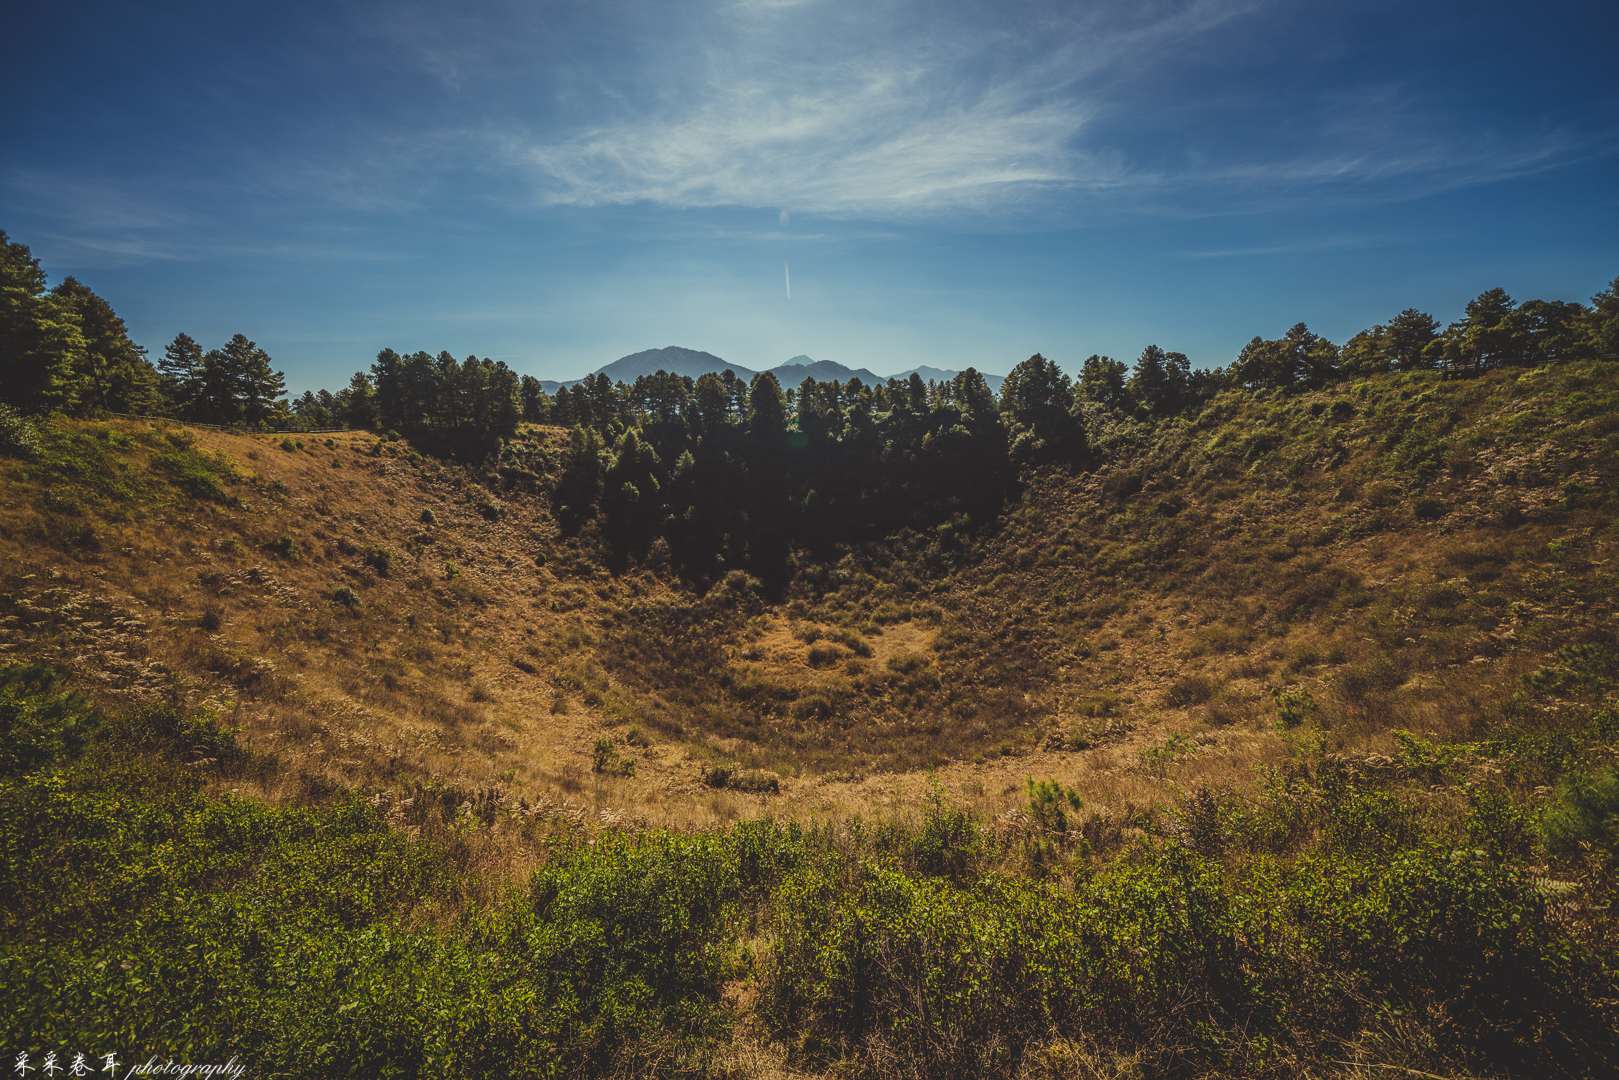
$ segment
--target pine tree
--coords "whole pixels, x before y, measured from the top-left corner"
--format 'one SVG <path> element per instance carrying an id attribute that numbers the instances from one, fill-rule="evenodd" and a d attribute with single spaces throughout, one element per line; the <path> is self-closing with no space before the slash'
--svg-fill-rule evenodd
<path id="1" fill-rule="evenodd" d="M 223 350 L 233 390 L 239 405 L 241 419 L 252 426 L 286 415 L 284 374 L 273 370 L 267 353 L 241 334 L 235 334 Z"/>
<path id="2" fill-rule="evenodd" d="M 1230 371 L 1233 382 L 1246 387 L 1288 390 L 1323 387 L 1339 374 L 1339 349 L 1335 344 L 1310 332 L 1304 323 L 1297 323 L 1281 339 L 1265 340 L 1255 336 L 1242 351 Z"/>
<path id="3" fill-rule="evenodd" d="M 1140 356 L 1128 384 L 1128 392 L 1138 405 L 1151 415 L 1166 416 L 1178 412 L 1187 400 L 1190 380 L 1190 365 L 1187 357 L 1180 353 L 1167 353 L 1156 345 L 1149 345 Z"/>
<path id="4" fill-rule="evenodd" d="M 242 418 L 241 406 L 236 393 L 236 385 L 230 360 L 222 350 L 212 349 L 203 355 L 197 380 L 197 392 L 192 404 L 191 418 L 204 423 L 229 424 L 240 422 Z"/>
<path id="5" fill-rule="evenodd" d="M 1605 290 L 1593 296 L 1590 307 L 1582 321 L 1589 348 L 1604 359 L 1619 359 L 1619 278 L 1615 278 Z"/>
<path id="6" fill-rule="evenodd" d="M 197 420 L 219 424 L 245 423 L 251 425 L 284 420 L 288 416 L 285 395 L 284 374 L 273 370 L 267 353 L 241 334 L 235 334 L 223 349 L 211 350 L 203 356 L 194 411 Z"/>
<path id="7" fill-rule="evenodd" d="M 520 381 L 520 391 L 522 399 L 523 420 L 533 423 L 547 423 L 551 416 L 552 400 L 545 392 L 539 380 L 529 375 L 523 375 Z"/>
<path id="8" fill-rule="evenodd" d="M 165 347 L 163 358 L 158 362 L 159 386 L 168 403 L 170 414 L 183 418 L 191 418 L 201 391 L 203 355 L 200 345 L 182 331 Z"/>
<path id="9" fill-rule="evenodd" d="M 339 406 L 338 415 L 347 426 L 354 429 L 369 430 L 379 427 L 379 415 L 376 395 L 371 381 L 364 372 L 356 372 L 351 378 L 349 385 L 337 395 Z"/>
<path id="10" fill-rule="evenodd" d="M 1408 307 L 1392 319 L 1387 329 L 1385 349 L 1393 367 L 1399 370 L 1416 370 L 1427 366 L 1424 354 L 1427 345 L 1438 337 L 1439 325 L 1432 315 Z"/>
<path id="11" fill-rule="evenodd" d="M 1127 367 L 1124 363 L 1105 356 L 1093 354 L 1084 361 L 1075 392 L 1076 400 L 1092 401 L 1108 409 L 1118 409 L 1128 412 L 1133 411 L 1134 406 L 1127 388 Z"/>
<path id="12" fill-rule="evenodd" d="M 81 406 L 100 412 L 151 413 L 161 408 L 157 374 L 146 359 L 146 350 L 131 341 L 122 319 L 118 317 L 108 302 L 70 275 L 52 291 L 53 295 L 65 301 L 77 315 L 85 345 L 74 366 L 73 377 Z"/>
<path id="13" fill-rule="evenodd" d="M 75 371 L 82 363 L 86 345 L 78 316 L 69 300 L 45 292 L 45 274 L 27 246 L 13 242 L 0 230 L 0 367 L 7 375 L 0 383 L 0 400 L 28 413 L 71 408 L 77 403 Z"/>
<path id="14" fill-rule="evenodd" d="M 1073 397 L 1072 384 L 1054 362 L 1036 354 L 1015 367 L 1002 383 L 1000 410 L 1006 416 L 1013 458 L 1018 461 L 1073 458 L 1085 452 L 1085 432 L 1070 412 Z"/>

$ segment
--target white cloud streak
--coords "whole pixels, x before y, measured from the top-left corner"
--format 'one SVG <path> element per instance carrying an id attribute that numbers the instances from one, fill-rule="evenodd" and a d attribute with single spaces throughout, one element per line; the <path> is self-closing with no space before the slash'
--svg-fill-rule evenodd
<path id="1" fill-rule="evenodd" d="M 646 202 L 681 207 L 781 205 L 822 214 L 891 217 L 1015 208 L 1058 192 L 1108 192 L 1151 180 L 1132 173 L 1118 152 L 1087 146 L 1083 135 L 1101 100 L 1084 88 L 1123 59 L 1227 18 L 1234 7 L 1201 1 L 1131 25 L 1108 27 L 1099 19 L 996 30 L 918 20 L 913 34 L 896 34 L 891 11 L 867 24 L 816 35 L 807 18 L 825 19 L 826 12 L 751 8 L 736 13 L 722 40 L 699 52 L 695 61 L 675 68 L 651 103 L 608 122 L 557 136 L 505 133 L 496 137 L 505 160 L 529 172 L 542 205 L 595 205 Z"/>
<path id="2" fill-rule="evenodd" d="M 1160 146 L 1134 134 L 1132 121 L 1157 122 L 1139 91 L 1152 70 L 1257 44 L 1236 20 L 1258 11 L 1263 0 L 1166 0 L 1162 3 L 1065 5 L 1043 14 L 1004 7 L 994 13 L 878 4 L 855 13 L 838 3 L 742 3 L 693 20 L 693 31 L 640 61 L 631 79 L 569 85 L 567 97 L 596 99 L 589 123 L 486 126 L 474 136 L 528 184 L 528 198 L 541 206 L 789 207 L 829 216 L 900 220 L 934 216 L 1048 214 L 1068 225 L 1096 213 L 1170 218 L 1274 210 L 1292 202 L 1363 204 L 1402 199 L 1559 166 L 1583 152 L 1573 134 L 1459 132 L 1393 84 L 1302 98 L 1284 111 L 1287 134 L 1234 127 L 1230 139 L 1196 139 L 1196 127 L 1160 127 Z M 1238 92 L 1225 116 L 1214 106 L 1209 119 L 1228 125 L 1255 101 Z M 1167 110 L 1196 110 L 1202 101 L 1162 102 Z"/>

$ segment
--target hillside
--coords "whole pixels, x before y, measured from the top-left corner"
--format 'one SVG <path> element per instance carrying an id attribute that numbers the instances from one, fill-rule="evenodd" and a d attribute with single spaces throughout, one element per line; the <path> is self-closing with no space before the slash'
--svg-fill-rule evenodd
<path id="1" fill-rule="evenodd" d="M 905 474 L 877 493 L 816 487 L 773 564 L 754 540 L 701 548 L 702 519 L 641 520 L 614 492 L 648 490 L 641 442 L 530 424 L 486 461 L 439 459 L 426 439 L 234 433 L 161 422 L 59 420 L 41 426 L 35 451 L 0 458 L 0 647 L 13 661 L 46 663 L 112 718 L 159 707 L 213 721 L 145 742 L 115 734 L 190 780 L 140 780 L 180 821 L 239 813 L 244 837 L 336 830 L 381 876 L 308 924 L 287 899 L 228 899 L 250 918 L 340 928 L 328 946 L 285 935 L 275 949 L 313 949 L 323 1016 L 351 1016 L 369 1059 L 466 1075 L 694 1071 L 715 1075 L 1388 1075 L 1599 1075 L 1615 1063 L 1614 861 L 1579 816 L 1614 764 L 1619 365 L 1588 360 L 1447 379 L 1436 372 L 1384 374 L 1300 392 L 1226 390 L 1196 410 L 1151 421 L 1092 410 L 1084 461 L 1027 460 L 982 507 Z M 274 1035 L 300 990 L 229 927 L 214 942 L 261 983 L 239 985 L 237 1033 L 292 1075 L 320 1075 L 317 1033 Z M 8 928 L 71 942 L 93 905 L 9 875 Z M 193 840 L 212 862 L 147 904 L 194 903 L 205 927 L 254 855 Z M 424 1035 L 395 1028 L 402 1004 L 385 973 L 409 954 L 420 993 L 460 1010 Z M 8 781 L 8 828 L 39 833 L 40 872 L 67 851 L 19 808 L 46 790 L 17 767 Z M 621 924 L 618 903 L 678 928 L 667 968 Z M 583 919 L 638 958 L 547 935 Z M 266 874 L 351 875 L 337 856 L 313 854 Z M 844 530 L 874 500 L 904 506 L 894 528 Z M 142 1045 L 188 1046 L 161 1009 Z M 189 970 L 155 937 L 136 942 L 153 965 Z M 58 970 L 86 971 L 99 954 L 62 947 Z M 586 459 L 602 493 L 593 516 L 579 490 Z M 34 985 L 32 1024 L 53 1009 Z"/>

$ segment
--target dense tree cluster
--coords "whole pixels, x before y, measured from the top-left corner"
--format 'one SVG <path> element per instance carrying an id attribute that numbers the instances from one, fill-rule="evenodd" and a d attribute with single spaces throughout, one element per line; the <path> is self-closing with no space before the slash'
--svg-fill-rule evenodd
<path id="1" fill-rule="evenodd" d="M 141 348 L 130 340 L 123 324 L 108 303 L 71 276 L 47 292 L 45 274 L 26 246 L 14 243 L 0 230 L 0 352 L 7 378 L 0 382 L 0 400 L 25 412 L 62 411 L 138 411 L 159 407 L 158 379 Z"/>
<path id="2" fill-rule="evenodd" d="M 270 356 L 242 334 L 236 334 L 223 347 L 203 353 L 199 344 L 182 332 L 167 346 L 158 366 L 170 413 L 180 418 L 204 423 L 285 426 L 288 416 L 283 373 L 272 370 Z"/>
<path id="3" fill-rule="evenodd" d="M 518 376 L 505 363 L 469 356 L 460 363 L 449 352 L 441 352 L 435 357 L 424 351 L 402 355 L 389 348 L 380 351 L 370 371 L 377 421 L 384 426 L 398 429 L 434 428 L 485 433 L 494 438 L 514 435 L 524 412 Z M 357 373 L 348 390 L 352 401 L 363 377 Z"/>
<path id="4" fill-rule="evenodd" d="M 1572 302 L 1533 300 L 1520 304 L 1499 287 L 1485 292 L 1466 305 L 1464 318 L 1440 330 L 1438 322 L 1427 313 L 1407 308 L 1389 321 L 1358 333 L 1341 347 L 1311 333 L 1301 322 L 1277 340 L 1252 339 L 1224 375 L 1232 384 L 1251 389 L 1303 389 L 1323 386 L 1338 379 L 1389 371 L 1438 370 L 1464 375 L 1507 366 L 1530 366 L 1576 358 L 1619 358 L 1619 278 L 1594 297 L 1590 307 Z"/>
<path id="5" fill-rule="evenodd" d="M 1186 355 L 1149 345 L 1131 366 L 1100 354 L 1086 358 L 1076 381 L 1039 353 L 1013 368 L 996 399 L 975 370 L 944 384 L 924 384 L 917 376 L 876 386 L 809 381 L 784 392 L 768 374 L 746 383 L 728 372 L 693 379 L 661 371 L 626 385 L 593 375 L 547 398 L 537 385 L 523 387 L 523 415 L 573 426 L 570 463 L 556 497 L 563 524 L 576 530 L 594 521 L 619 555 L 650 551 L 661 539 L 682 568 L 701 577 L 742 565 L 767 578 L 778 575 L 792 543 L 814 548 L 955 520 L 965 524 L 993 513 L 1022 465 L 1087 463 L 1090 427 L 1106 416 L 1148 421 L 1192 411 L 1224 389 L 1304 390 L 1383 371 L 1433 369 L 1467 372 L 1509 364 L 1536 364 L 1579 356 L 1610 355 L 1619 339 L 1618 281 L 1591 305 L 1537 301 L 1519 304 L 1497 288 L 1469 303 L 1464 319 L 1442 330 L 1432 316 L 1410 309 L 1338 346 L 1298 323 L 1275 341 L 1254 337 L 1229 368 L 1194 371 Z"/>
<path id="6" fill-rule="evenodd" d="M 692 378 L 660 372 L 624 386 L 598 376 L 561 391 L 548 407 L 553 421 L 572 423 L 572 453 L 555 497 L 560 519 L 574 529 L 596 520 L 607 541 L 621 554 L 647 550 L 660 540 L 684 570 L 702 578 L 742 565 L 768 579 L 778 577 L 794 542 L 816 547 L 878 535 L 906 526 L 994 512 L 1009 486 L 1006 430 L 991 392 L 978 372 L 969 370 L 947 383 L 927 386 L 918 378 L 869 387 L 860 381 L 822 383 L 810 380 L 786 392 L 768 372 L 746 382 L 729 372 Z"/>
<path id="7" fill-rule="evenodd" d="M 123 412 L 147 415 L 168 415 L 201 422 L 282 425 L 286 418 L 283 376 L 272 370 L 269 356 L 241 334 L 234 336 L 224 347 L 204 353 L 194 340 L 182 333 L 170 343 L 156 368 L 148 361 L 145 349 L 131 341 L 123 322 L 105 300 L 71 276 L 47 292 L 45 274 L 27 247 L 0 233 L 0 353 L 8 377 L 0 385 L 0 400 L 27 413 L 56 411 L 88 415 Z"/>
<path id="8" fill-rule="evenodd" d="M 364 372 L 357 372 L 352 377 L 348 386 L 335 393 L 326 390 L 308 391 L 290 403 L 292 412 L 306 430 L 333 428 L 373 429 L 379 426 L 375 392 L 370 378 Z"/>

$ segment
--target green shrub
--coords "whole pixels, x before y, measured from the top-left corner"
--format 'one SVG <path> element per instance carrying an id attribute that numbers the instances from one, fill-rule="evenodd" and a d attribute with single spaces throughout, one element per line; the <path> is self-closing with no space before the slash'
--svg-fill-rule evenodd
<path id="1" fill-rule="evenodd" d="M 795 700 L 789 709 L 790 715 L 795 719 L 803 721 L 817 721 L 829 719 L 837 712 L 834 702 L 824 694 L 810 694 Z"/>
<path id="2" fill-rule="evenodd" d="M 335 589 L 332 595 L 332 599 L 346 607 L 352 609 L 357 608 L 360 604 L 360 597 L 350 586 L 344 585 Z"/>
<path id="3" fill-rule="evenodd" d="M 376 570 L 379 575 L 385 577 L 390 574 L 393 560 L 393 554 L 390 549 L 374 546 L 367 546 L 363 549 L 363 560 L 365 564 Z"/>
<path id="4" fill-rule="evenodd" d="M 229 501 L 221 482 L 236 482 L 240 477 L 233 464 L 222 454 L 207 456 L 197 453 L 194 448 L 194 437 L 185 432 L 185 438 L 171 435 L 168 440 L 171 448 L 155 451 L 150 458 L 151 467 L 166 474 L 175 486 L 194 498 L 223 502 Z"/>
<path id="5" fill-rule="evenodd" d="M 873 655 L 873 648 L 859 634 L 850 629 L 842 628 L 830 635 L 832 639 L 842 644 L 857 656 L 868 658 Z"/>
<path id="6" fill-rule="evenodd" d="M 1297 727 L 1313 717 L 1317 710 L 1317 704 L 1313 697 L 1306 691 L 1285 692 L 1279 688 L 1273 686 L 1270 690 L 1277 712 L 1277 723 L 1279 728 L 1288 729 Z"/>
<path id="7" fill-rule="evenodd" d="M 1343 1044 L 1402 1014 L 1468 1064 L 1515 1075 L 1602 1075 L 1617 1046 L 1603 1009 L 1619 984 L 1606 952 L 1548 920 L 1544 889 L 1491 848 L 1458 845 L 1448 811 L 1350 780 L 1318 785 L 1276 772 L 1250 799 L 1188 798 L 1180 830 L 1149 828 L 1110 855 L 1087 854 L 1082 838 L 1111 824 L 1151 825 L 1151 812 L 1123 807 L 1078 822 L 1078 797 L 1058 784 L 1029 782 L 1029 826 L 1054 852 L 1036 877 L 1007 872 L 1006 847 L 933 786 L 922 823 L 869 828 L 858 821 L 810 833 L 765 819 L 700 833 L 607 829 L 589 837 L 569 829 L 542 838 L 546 858 L 524 887 L 494 899 L 458 859 L 467 834 L 496 827 L 499 801 L 429 784 L 413 789 L 407 821 L 446 823 L 447 845 L 410 840 L 368 800 L 341 797 L 322 810 L 207 792 L 179 762 L 230 759 L 236 735 L 208 714 L 149 704 L 97 721 L 44 669 L 0 671 L 0 746 L 13 755 L 0 777 L 0 894 L 7 898 L 0 934 L 0 1039 L 20 1048 L 138 1044 L 144 1053 L 195 1061 L 237 1054 L 268 1075 L 466 1076 L 703 1074 L 735 1044 L 724 988 L 753 982 L 756 1020 L 785 1045 L 793 1070 L 965 1077 L 1029 1074 L 1055 1040 L 1114 1047 L 1150 1075 L 1259 1075 L 1341 1054 Z M 1611 772 L 1564 789 L 1583 821 L 1610 821 L 1619 791 Z"/>
<path id="8" fill-rule="evenodd" d="M 291 535 L 284 535 L 268 543 L 265 548 L 272 553 L 292 561 L 296 561 L 300 558 L 298 542 Z"/>
<path id="9" fill-rule="evenodd" d="M 10 405 L 0 403 L 0 453 L 27 459 L 37 458 L 42 452 L 43 447 L 38 430 L 35 425 Z"/>
<path id="10" fill-rule="evenodd" d="M 912 675 L 927 668 L 931 663 L 930 659 L 919 654 L 911 653 L 899 653 L 888 658 L 886 665 L 889 670 L 901 675 Z"/>
<path id="11" fill-rule="evenodd" d="M 77 693 L 53 694 L 62 680 L 61 673 L 45 665 L 34 663 L 0 668 L 0 777 L 12 776 L 78 756 L 90 735 L 101 725 L 101 716 Z"/>
<path id="12" fill-rule="evenodd" d="M 1057 781 L 1036 781 L 1030 776 L 1027 780 L 1028 812 L 1032 822 L 1045 832 L 1057 835 L 1066 835 L 1070 825 L 1069 812 L 1077 812 L 1083 808 L 1083 801 L 1076 790 L 1065 787 Z"/>
<path id="13" fill-rule="evenodd" d="M 428 507 L 421 510 L 420 519 L 422 523 L 431 525 L 437 523 L 437 517 L 435 512 L 432 508 Z"/>
<path id="14" fill-rule="evenodd" d="M 979 827 L 976 817 L 971 811 L 950 804 L 936 778 L 930 777 L 926 811 L 921 826 L 911 839 L 909 847 L 913 864 L 921 873 L 945 877 L 959 883 L 968 879 L 992 852 L 992 838 Z"/>
<path id="15" fill-rule="evenodd" d="M 807 662 L 812 667 L 826 667 L 837 663 L 846 655 L 843 650 L 834 645 L 826 645 L 816 644 L 809 649 L 807 655 Z"/>
<path id="16" fill-rule="evenodd" d="M 1558 787 L 1556 801 L 1543 818 L 1542 833 L 1547 849 L 1560 856 L 1576 855 L 1587 846 L 1611 859 L 1619 859 L 1619 768 L 1610 767 L 1590 774 L 1580 773 L 1566 778 Z"/>
<path id="17" fill-rule="evenodd" d="M 1414 516 L 1420 520 L 1438 520 L 1444 516 L 1445 508 L 1443 501 L 1437 497 L 1425 496 L 1414 500 L 1412 506 Z"/>
<path id="18" fill-rule="evenodd" d="M 602 737 L 597 739 L 594 745 L 592 759 L 592 773 L 631 777 L 635 775 L 636 769 L 634 760 L 620 755 L 610 738 Z"/>

